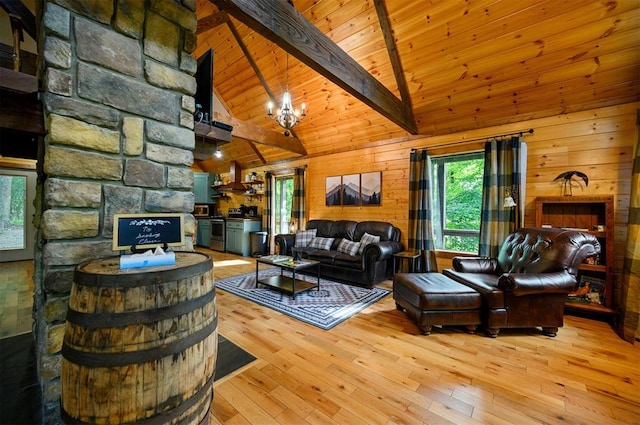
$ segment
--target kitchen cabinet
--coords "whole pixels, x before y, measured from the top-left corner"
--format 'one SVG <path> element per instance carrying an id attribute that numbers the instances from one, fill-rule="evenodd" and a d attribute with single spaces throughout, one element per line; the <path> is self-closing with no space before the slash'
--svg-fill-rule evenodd
<path id="1" fill-rule="evenodd" d="M 614 275 L 613 271 L 614 255 L 614 204 L 612 196 L 563 196 L 561 197 L 536 197 L 536 226 L 540 227 L 549 226 L 574 229 L 592 234 L 597 237 L 601 247 L 601 252 L 599 257 L 581 265 L 578 272 L 578 279 L 579 287 L 576 293 L 580 293 L 581 286 L 589 292 L 595 292 L 594 288 L 598 288 L 598 295 L 587 293 L 583 296 L 569 297 L 565 307 L 570 310 L 579 310 L 616 316 L 617 312 L 614 307 Z M 590 289 L 586 282 L 592 282 Z"/>
<path id="2" fill-rule="evenodd" d="M 218 193 L 213 187 L 214 183 L 218 178 L 217 174 L 198 172 L 194 172 L 194 196 L 196 204 L 208 204 L 217 203 L 216 196 Z"/>
<path id="3" fill-rule="evenodd" d="M 211 220 L 207 218 L 208 219 L 198 219 L 197 231 L 196 238 L 196 245 L 206 247 L 208 248 L 210 246 L 211 232 Z"/>
<path id="4" fill-rule="evenodd" d="M 261 229 L 261 221 L 249 219 L 227 219 L 226 224 L 226 251 L 244 256 L 250 256 L 250 233 L 260 231 Z"/>

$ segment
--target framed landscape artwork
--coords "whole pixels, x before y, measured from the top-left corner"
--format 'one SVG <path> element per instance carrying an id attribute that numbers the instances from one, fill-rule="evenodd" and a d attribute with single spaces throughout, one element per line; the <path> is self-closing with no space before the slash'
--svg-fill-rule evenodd
<path id="1" fill-rule="evenodd" d="M 381 205 L 381 171 L 358 174 L 353 174 L 341 176 L 336 176 L 326 177 L 325 196 L 326 206 L 370 206 Z"/>
<path id="2" fill-rule="evenodd" d="M 361 203 L 363 206 L 370 205 L 381 205 L 381 172 L 371 172 L 367 173 L 361 173 Z"/>
<path id="3" fill-rule="evenodd" d="M 360 205 L 360 174 L 342 175 L 342 205 L 351 206 L 356 206 Z"/>
<path id="4" fill-rule="evenodd" d="M 341 205 L 341 183 L 342 179 L 341 176 L 334 176 L 332 177 L 327 177 L 326 180 L 325 196 L 326 202 L 326 206 L 337 206 Z"/>

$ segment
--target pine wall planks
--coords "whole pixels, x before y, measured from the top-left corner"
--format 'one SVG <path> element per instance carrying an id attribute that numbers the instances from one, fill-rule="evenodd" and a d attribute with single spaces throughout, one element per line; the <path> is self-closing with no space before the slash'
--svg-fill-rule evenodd
<path id="1" fill-rule="evenodd" d="M 577 169 L 589 175 L 589 187 L 574 187 L 574 195 L 613 195 L 615 199 L 616 251 L 616 271 L 621 270 L 629 202 L 632 153 L 638 136 L 635 121 L 640 102 L 636 102 L 582 112 L 560 115 L 443 136 L 408 139 L 393 139 L 379 142 L 373 147 L 336 154 L 313 157 L 281 164 L 290 172 L 295 166 L 307 165 L 307 210 L 309 219 L 341 219 L 390 221 L 401 229 L 406 245 L 408 200 L 409 156 L 411 148 L 428 147 L 433 155 L 483 149 L 483 142 L 463 143 L 467 140 L 534 128 L 535 133 L 525 135 L 528 146 L 527 188 L 524 225 L 534 225 L 534 197 L 562 195 L 561 184 L 552 180 L 561 172 Z M 382 205 L 378 207 L 325 206 L 325 177 L 366 172 L 382 170 Z M 245 171 L 263 172 L 268 168 L 257 168 Z M 278 173 L 278 167 L 270 167 L 274 172 Z"/>

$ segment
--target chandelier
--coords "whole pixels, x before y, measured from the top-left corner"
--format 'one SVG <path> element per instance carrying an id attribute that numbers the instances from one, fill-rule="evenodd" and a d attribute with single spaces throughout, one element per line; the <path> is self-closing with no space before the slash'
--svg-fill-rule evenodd
<path id="1" fill-rule="evenodd" d="M 276 121 L 280 126 L 286 130 L 284 134 L 289 137 L 289 130 L 291 129 L 306 116 L 306 106 L 303 102 L 301 112 L 293 108 L 291 97 L 288 88 L 288 53 L 286 59 L 286 89 L 282 98 L 282 105 L 276 112 L 274 116 L 273 111 L 274 104 L 269 101 L 268 108 L 268 116 Z"/>

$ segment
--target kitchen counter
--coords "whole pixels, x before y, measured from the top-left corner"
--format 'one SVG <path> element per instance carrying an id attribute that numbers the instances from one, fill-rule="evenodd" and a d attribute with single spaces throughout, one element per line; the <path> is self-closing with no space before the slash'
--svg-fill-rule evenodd
<path id="1" fill-rule="evenodd" d="M 245 218 L 233 217 L 227 217 L 226 220 L 229 221 L 239 221 L 237 222 L 244 221 L 257 221 L 261 222 L 263 218 L 259 217 L 249 217 Z"/>
<path id="2" fill-rule="evenodd" d="M 250 233 L 261 231 L 262 224 L 261 217 L 254 217 L 252 218 L 226 218 L 226 251 L 232 253 L 240 254 L 246 257 L 250 255 Z"/>

